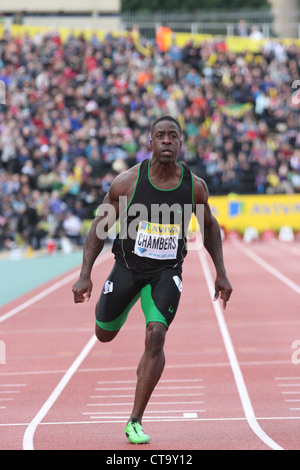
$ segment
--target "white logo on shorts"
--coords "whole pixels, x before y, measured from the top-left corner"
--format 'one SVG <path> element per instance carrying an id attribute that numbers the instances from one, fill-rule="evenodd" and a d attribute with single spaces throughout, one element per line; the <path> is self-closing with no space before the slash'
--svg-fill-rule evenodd
<path id="1" fill-rule="evenodd" d="M 107 294 L 113 292 L 113 282 L 108 280 L 105 283 L 104 287 L 103 294 Z"/>
<path id="2" fill-rule="evenodd" d="M 181 291 L 182 293 L 182 283 L 181 279 L 177 276 L 173 276 L 173 279 L 180 293 Z"/>

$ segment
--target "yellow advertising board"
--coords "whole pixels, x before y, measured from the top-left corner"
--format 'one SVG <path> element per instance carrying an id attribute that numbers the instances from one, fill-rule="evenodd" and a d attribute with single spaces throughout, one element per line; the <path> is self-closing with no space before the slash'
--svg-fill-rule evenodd
<path id="1" fill-rule="evenodd" d="M 233 52 L 238 53 L 246 51 L 250 53 L 257 53 L 261 51 L 267 39 L 258 40 L 236 36 L 216 36 L 209 34 L 174 33 L 175 43 L 180 47 L 184 47 L 191 40 L 196 46 L 207 41 L 214 40 L 219 38 L 220 42 L 224 41 L 227 49 Z M 105 37 L 106 31 L 102 30 L 96 30 L 81 28 L 75 28 L 61 27 L 57 28 L 44 26 L 16 25 L 10 25 L 10 31 L 14 37 L 23 37 L 26 35 L 33 36 L 40 34 L 48 33 L 52 31 L 57 31 L 59 34 L 63 42 L 66 40 L 71 33 L 76 36 L 82 35 L 82 33 L 87 40 L 94 34 L 96 34 L 100 41 Z M 286 44 L 292 44 L 300 45 L 300 40 L 287 38 L 279 39 L 273 39 L 271 40 Z M 126 31 L 116 31 L 111 33 L 116 36 L 125 36 L 130 33 Z M 0 27 L 0 37 L 3 37 L 4 28 L 1 24 Z M 149 51 L 144 48 L 145 55 L 147 55 Z"/>
<path id="2" fill-rule="evenodd" d="M 243 233 L 246 227 L 255 227 L 259 233 L 266 230 L 272 230 L 277 231 L 283 226 L 287 225 L 293 228 L 293 230 L 300 230 L 300 194 L 284 195 L 241 195 L 231 194 L 227 196 L 212 196 L 209 201 L 212 212 L 222 227 L 227 231 L 235 230 Z"/>

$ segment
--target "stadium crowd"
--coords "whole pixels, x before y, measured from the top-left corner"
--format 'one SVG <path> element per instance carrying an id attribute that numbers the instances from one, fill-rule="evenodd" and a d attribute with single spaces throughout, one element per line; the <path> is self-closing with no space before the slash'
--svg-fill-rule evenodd
<path id="1" fill-rule="evenodd" d="M 64 234 L 80 245 L 84 220 L 93 218 L 95 210 L 101 202 L 115 175 L 150 156 L 148 147 L 150 123 L 162 113 L 175 115 L 181 122 L 184 132 L 184 144 L 180 158 L 207 182 L 211 196 L 233 192 L 242 194 L 287 193 L 300 192 L 300 155 L 299 96 L 290 86 L 300 75 L 300 48 L 295 45 L 284 46 L 269 40 L 259 53 L 231 53 L 221 40 L 208 41 L 199 45 L 189 42 L 181 49 L 173 43 L 166 54 L 153 43 L 149 54 L 144 55 L 137 46 L 132 35 L 116 37 L 108 33 L 102 42 L 95 33 L 90 39 L 70 35 L 64 43 L 55 32 L 33 36 L 14 37 L 6 30 L 0 41 L 0 79 L 6 86 L 6 103 L 0 107 L 0 250 L 8 249 L 15 243 L 26 243 L 38 250 L 47 237 L 59 238 Z"/>

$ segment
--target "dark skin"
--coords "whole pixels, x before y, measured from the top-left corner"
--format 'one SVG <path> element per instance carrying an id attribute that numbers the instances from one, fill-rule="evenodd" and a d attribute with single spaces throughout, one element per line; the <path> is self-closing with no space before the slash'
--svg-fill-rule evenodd
<path id="1" fill-rule="evenodd" d="M 78 281 L 73 285 L 74 302 L 80 303 L 90 299 L 93 287 L 91 275 L 93 265 L 104 245 L 104 239 L 99 239 L 98 234 L 107 231 L 114 223 L 120 212 L 119 200 L 120 196 L 126 196 L 129 201 L 133 193 L 138 172 L 138 165 L 117 176 L 103 202 L 113 206 L 115 213 L 115 217 L 97 216 L 93 222 L 85 242 L 81 272 Z M 150 174 L 151 182 L 160 189 L 172 189 L 179 184 L 182 170 L 177 161 L 178 152 L 182 146 L 181 133 L 176 123 L 168 120 L 162 120 L 156 124 L 152 131 L 150 143 L 150 148 L 153 152 L 151 161 Z M 165 361 L 164 346 L 167 329 L 162 323 L 150 322 L 146 329 L 145 350 L 137 369 L 137 383 L 134 404 L 130 419 L 135 418 L 141 423 L 143 414 L 152 393 L 163 372 Z M 208 202 L 208 192 L 205 182 L 194 175 L 194 204 L 204 204 L 204 245 L 212 259 L 216 270 L 215 289 L 214 301 L 221 297 L 224 310 L 232 293 L 232 288 L 226 274 L 223 259 L 222 245 L 219 224 L 212 214 Z M 109 342 L 117 335 L 119 331 L 106 331 L 96 325 L 96 335 L 100 342 Z"/>

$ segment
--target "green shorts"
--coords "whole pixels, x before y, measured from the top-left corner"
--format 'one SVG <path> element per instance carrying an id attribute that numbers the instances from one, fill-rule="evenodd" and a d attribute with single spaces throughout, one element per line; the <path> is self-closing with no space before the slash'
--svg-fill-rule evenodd
<path id="1" fill-rule="evenodd" d="M 146 321 L 146 325 L 150 322 L 162 322 L 168 329 L 175 316 L 178 307 L 182 289 L 182 284 L 181 269 L 173 268 L 167 268 L 155 273 L 147 274 L 134 271 L 126 268 L 116 262 L 104 285 L 101 295 L 96 308 L 96 321 L 98 326 L 107 331 L 116 331 L 120 330 L 126 320 L 130 310 L 140 297 L 141 305 Z"/>

